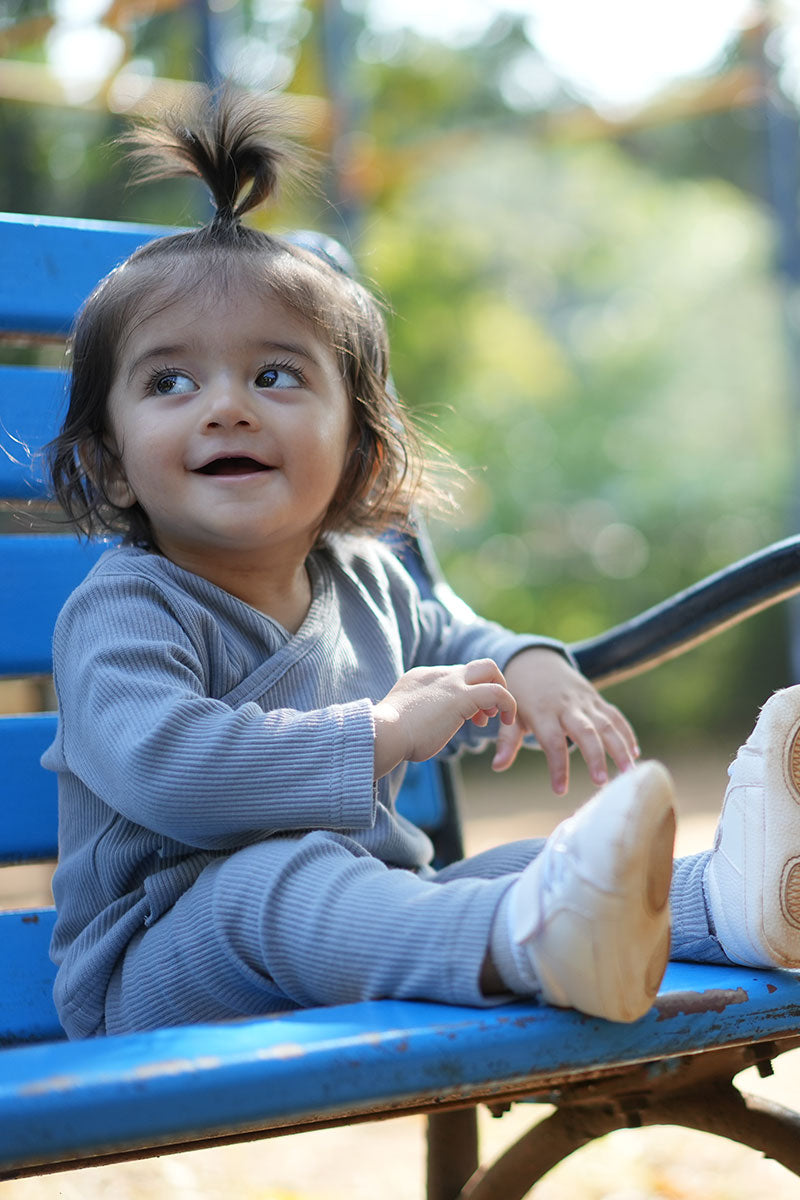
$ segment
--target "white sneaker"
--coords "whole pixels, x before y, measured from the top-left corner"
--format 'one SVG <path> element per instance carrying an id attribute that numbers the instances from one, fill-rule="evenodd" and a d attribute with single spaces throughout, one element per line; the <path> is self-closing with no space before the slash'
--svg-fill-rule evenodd
<path id="1" fill-rule="evenodd" d="M 710 918 L 727 957 L 743 965 L 800 968 L 800 685 L 776 692 L 763 707 L 753 731 L 729 769 L 730 780 L 716 834 L 714 848 L 704 879 Z"/>
<path id="2" fill-rule="evenodd" d="M 628 1022 L 638 1019 L 652 1006 L 668 960 L 670 944 L 669 896 L 675 828 L 672 779 L 661 763 L 646 762 L 618 776 L 572 816 L 556 828 L 541 853 L 521 875 L 509 899 L 513 941 L 527 955 L 547 1002 L 615 1021 Z"/>

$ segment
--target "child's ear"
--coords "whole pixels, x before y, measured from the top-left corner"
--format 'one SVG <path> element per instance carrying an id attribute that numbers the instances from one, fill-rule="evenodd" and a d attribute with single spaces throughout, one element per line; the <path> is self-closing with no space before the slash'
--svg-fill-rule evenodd
<path id="1" fill-rule="evenodd" d="M 81 464 L 87 476 L 114 506 L 121 509 L 131 507 L 137 503 L 137 499 L 125 476 L 120 456 L 112 445 L 104 441 L 100 447 L 82 447 L 79 453 Z"/>
<path id="2" fill-rule="evenodd" d="M 112 468 L 106 474 L 105 493 L 112 504 L 121 509 L 132 507 L 137 503 L 137 499 L 122 470 L 121 464 L 115 462 Z"/>

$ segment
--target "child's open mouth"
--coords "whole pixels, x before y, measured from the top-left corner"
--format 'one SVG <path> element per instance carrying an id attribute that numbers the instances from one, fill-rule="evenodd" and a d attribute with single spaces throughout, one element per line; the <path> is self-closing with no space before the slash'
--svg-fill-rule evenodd
<path id="1" fill-rule="evenodd" d="M 246 457 L 221 457 L 214 460 L 197 469 L 199 473 L 210 475 L 241 475 L 269 471 L 270 467 L 252 458 Z"/>

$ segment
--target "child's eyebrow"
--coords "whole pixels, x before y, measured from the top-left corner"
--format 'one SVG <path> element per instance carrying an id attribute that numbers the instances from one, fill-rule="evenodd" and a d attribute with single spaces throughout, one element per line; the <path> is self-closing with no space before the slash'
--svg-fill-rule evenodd
<path id="1" fill-rule="evenodd" d="M 301 344 L 287 343 L 266 342 L 264 343 L 259 343 L 259 348 L 268 353 L 280 353 L 289 354 L 304 358 L 315 365 L 319 365 L 319 358 L 312 352 L 310 348 Z"/>
<path id="2" fill-rule="evenodd" d="M 175 356 L 185 352 L 186 346 L 172 344 L 149 348 L 135 358 L 131 364 L 127 373 L 127 383 L 130 384 L 138 371 L 142 366 L 151 360 L 160 359 L 167 361 Z"/>

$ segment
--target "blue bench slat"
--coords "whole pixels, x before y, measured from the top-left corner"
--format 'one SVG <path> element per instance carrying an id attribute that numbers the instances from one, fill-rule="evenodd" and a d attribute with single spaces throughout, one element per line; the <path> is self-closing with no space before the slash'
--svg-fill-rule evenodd
<path id="1" fill-rule="evenodd" d="M 51 909 L 23 910 L 0 913 L 0 977 L 4 981 L 0 993 L 0 1046 L 65 1038 L 64 1033 L 58 1021 L 52 997 L 55 968 L 49 957 L 49 945 L 56 911 Z"/>
<path id="2" fill-rule="evenodd" d="M 42 216 L 0 212 L 0 332 L 19 332 L 49 337 L 64 337 L 68 333 L 77 310 L 102 277 L 149 239 L 179 231 L 174 227 Z M 345 252 L 336 243 L 312 230 L 286 234 L 291 240 L 341 261 Z"/>
<path id="3" fill-rule="evenodd" d="M 0 761 L 3 765 L 0 788 L 0 864 L 54 859 L 57 854 L 57 784 L 55 775 L 38 766 L 40 757 L 55 736 L 56 718 L 54 713 L 19 716 L 0 717 Z"/>
<path id="4" fill-rule="evenodd" d="M 155 226 L 111 223 L 79 219 L 66 220 L 50 217 L 0 213 L 0 330 L 61 337 L 68 333 L 76 310 L 101 278 L 146 240 L 173 230 Z"/>
<path id="5" fill-rule="evenodd" d="M 391 1000 L 296 1012 L 272 1019 L 161 1030 L 152 1033 L 6 1050 L 0 1075 L 0 1169 L 76 1158 L 83 1154 L 177 1143 L 203 1129 L 222 1135 L 249 1129 L 279 1128 L 309 1119 L 372 1114 L 409 1103 L 493 1095 L 506 1086 L 542 1093 L 556 1080 L 596 1069 L 691 1053 L 700 1049 L 797 1035 L 800 977 L 791 973 L 671 963 L 657 1007 L 634 1025 L 611 1024 L 571 1011 L 520 1003 L 487 1010 Z"/>
<path id="6" fill-rule="evenodd" d="M 446 813 L 446 804 L 441 774 L 434 763 L 428 762 L 415 763 L 410 761 L 397 800 L 398 811 L 406 818 L 425 830 L 434 830 L 440 828 Z"/>
<path id="7" fill-rule="evenodd" d="M 0 401 L 2 416 L 0 423 L 0 494 L 5 498 L 28 498 L 45 496 L 47 492 L 42 466 L 36 457 L 41 448 L 55 436 L 65 401 L 67 380 L 65 372 L 53 369 L 0 366 Z"/>
<path id="8" fill-rule="evenodd" d="M 51 669 L 51 652 L 52 630 L 58 613 L 66 598 L 82 579 L 106 547 L 101 543 L 87 543 L 69 535 L 21 535 L 0 538 L 0 578 L 4 582 L 0 592 L 0 628 L 13 632 L 13 637 L 4 638 L 0 650 L 0 675 L 12 676 L 49 673 Z"/>

